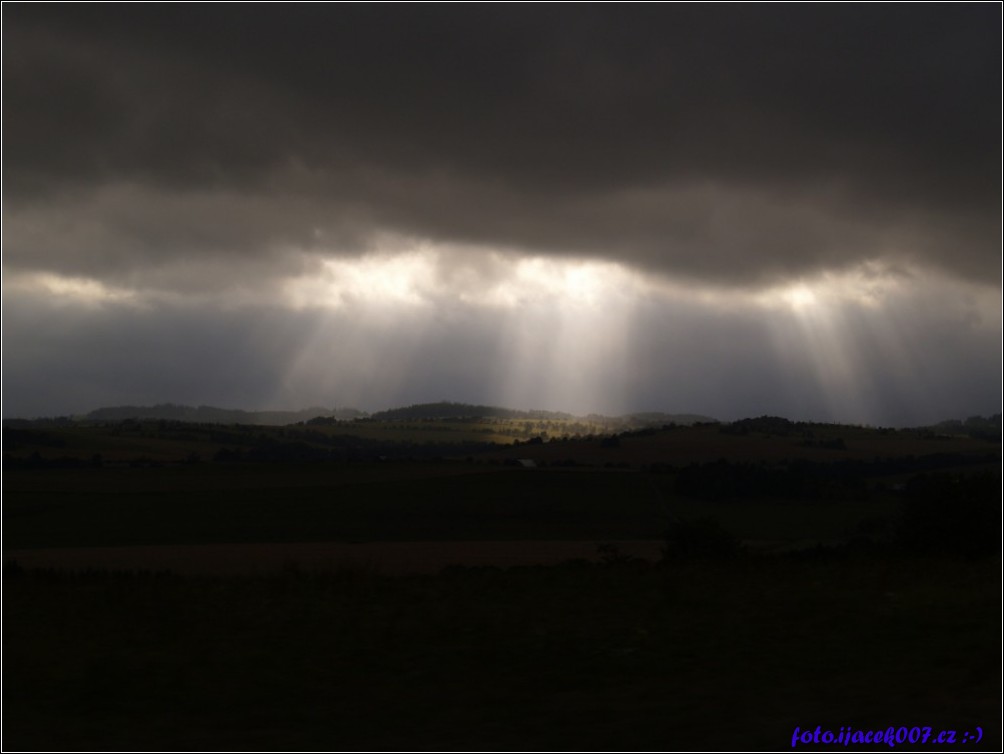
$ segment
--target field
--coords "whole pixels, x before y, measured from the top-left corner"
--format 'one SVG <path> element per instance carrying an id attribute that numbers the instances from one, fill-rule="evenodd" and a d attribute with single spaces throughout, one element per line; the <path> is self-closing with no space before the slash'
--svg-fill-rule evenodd
<path id="1" fill-rule="evenodd" d="M 803 561 L 778 559 L 729 564 L 702 563 L 655 569 L 625 563 L 498 569 L 450 569 L 434 576 L 382 576 L 368 571 L 287 572 L 257 577 L 29 573 L 6 578 L 5 747 L 23 749 L 476 749 L 691 749 L 788 749 L 794 726 L 867 729 L 899 725 L 986 731 L 982 751 L 999 747 L 1000 685 L 996 663 L 988 662 L 999 642 L 998 567 L 954 562 L 865 560 Z"/>
<path id="2" fill-rule="evenodd" d="M 10 470 L 5 475 L 5 548 L 317 541 L 516 540 L 527 539 L 597 541 L 632 539 L 661 539 L 674 517 L 714 514 L 741 539 L 770 541 L 837 540 L 860 521 L 893 514 L 899 503 L 890 499 L 808 503 L 797 501 L 696 501 L 674 494 L 671 477 L 614 469 L 528 469 L 441 462 L 437 464 L 403 463 L 293 468 L 264 465 L 184 465 L 175 467 L 36 470 Z"/>
<path id="3" fill-rule="evenodd" d="M 794 729 L 918 727 L 985 732 L 977 750 L 1000 747 L 1000 675 L 994 663 L 1000 636 L 999 444 L 971 437 L 829 426 L 671 427 L 557 441 L 497 445 L 433 440 L 435 422 L 361 423 L 366 433 L 346 436 L 344 426 L 271 428 L 127 422 L 98 426 L 27 427 L 4 439 L 4 749 L 788 749 Z"/>

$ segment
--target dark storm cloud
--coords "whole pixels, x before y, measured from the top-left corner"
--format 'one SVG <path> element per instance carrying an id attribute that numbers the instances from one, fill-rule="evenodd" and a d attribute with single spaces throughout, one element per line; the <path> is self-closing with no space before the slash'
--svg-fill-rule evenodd
<path id="1" fill-rule="evenodd" d="M 841 421 L 916 423 L 992 410 L 1000 397 L 1000 5 L 569 5 L 191 4 L 3 4 L 3 121 L 4 415 L 83 412 L 101 404 L 174 401 L 248 408 L 352 405 L 366 409 L 441 399 L 587 412 L 649 409 L 704 413 L 725 419 L 767 413 Z"/>
<path id="2" fill-rule="evenodd" d="M 218 255 L 240 275 L 238 260 L 284 253 L 258 265 L 303 265 L 288 250 L 353 254 L 371 248 L 378 233 L 547 254 L 603 256 L 672 275 L 741 284 L 847 267 L 876 257 L 919 261 L 971 279 L 999 278 L 1000 7 L 995 5 L 546 7 L 510 6 L 251 5 L 35 6 L 4 4 L 4 135 L 5 265 L 104 277 Z"/>

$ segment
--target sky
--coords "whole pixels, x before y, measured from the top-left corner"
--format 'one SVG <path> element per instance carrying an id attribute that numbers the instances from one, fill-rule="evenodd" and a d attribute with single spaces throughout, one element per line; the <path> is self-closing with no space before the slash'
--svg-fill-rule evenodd
<path id="1" fill-rule="evenodd" d="M 106 405 L 176 403 L 250 409 L 324 407 L 382 408 L 441 400 L 586 413 L 697 412 L 725 420 L 769 414 L 804 420 L 907 426 L 1001 411 L 1001 8 L 1000 4 L 790 5 L 61 5 L 3 3 L 3 417 L 72 415 Z"/>

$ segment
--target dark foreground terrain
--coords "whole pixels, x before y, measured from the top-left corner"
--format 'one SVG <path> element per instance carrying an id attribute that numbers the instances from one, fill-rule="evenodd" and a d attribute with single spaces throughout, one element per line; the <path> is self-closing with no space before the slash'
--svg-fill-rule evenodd
<path id="1" fill-rule="evenodd" d="M 802 425 L 766 417 L 728 425 L 670 426 L 545 442 L 540 436 L 507 445 L 441 438 L 475 430 L 449 422 L 333 424 L 272 428 L 140 422 L 4 429 L 3 750 L 584 749 L 647 750 L 791 749 L 793 730 L 853 730 L 955 731 L 956 743 L 914 748 L 999 750 L 1001 743 L 1000 435 Z"/>
<path id="2" fill-rule="evenodd" d="M 515 568 L 450 568 L 436 575 L 388 576 L 357 570 L 305 572 L 292 567 L 271 576 L 185 576 L 127 573 L 6 572 L 5 577 L 4 749 L 617 749 L 788 749 L 794 728 L 919 726 L 985 733 L 979 750 L 1000 748 L 999 562 L 815 554 L 712 560 L 649 566 L 609 558 L 607 563 Z"/>

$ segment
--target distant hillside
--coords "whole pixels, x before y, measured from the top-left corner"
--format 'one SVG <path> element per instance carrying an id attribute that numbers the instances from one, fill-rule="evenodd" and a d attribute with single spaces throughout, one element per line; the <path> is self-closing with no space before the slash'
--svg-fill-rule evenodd
<path id="1" fill-rule="evenodd" d="M 295 411 L 249 411 L 202 406 L 195 407 L 171 404 L 161 404 L 149 407 L 132 406 L 104 407 L 91 412 L 80 418 L 89 421 L 119 421 L 127 419 L 150 419 L 201 423 L 261 425 L 280 426 L 307 421 L 316 417 L 321 417 L 340 420 L 350 420 L 367 417 L 366 413 L 353 409 L 343 408 L 329 409 L 316 407 Z"/>
<path id="2" fill-rule="evenodd" d="M 419 404 L 377 412 L 371 415 L 372 419 L 379 421 L 393 421 L 427 419 L 483 418 L 490 417 L 512 419 L 543 419 L 554 420 L 575 418 L 570 414 L 550 411 L 522 411 L 492 406 L 447 402 Z"/>
<path id="3" fill-rule="evenodd" d="M 962 421 L 958 420 L 946 420 L 928 428 L 932 431 L 940 434 L 963 435 L 978 439 L 989 440 L 1000 442 L 1002 435 L 1002 417 L 999 413 L 987 417 L 973 416 Z"/>
<path id="4" fill-rule="evenodd" d="M 718 424 L 718 420 L 708 416 L 692 414 L 670 414 L 659 412 L 642 412 L 630 414 L 621 418 L 630 424 L 636 426 L 656 426 L 673 424 L 683 426 L 689 426 L 697 424 Z"/>
<path id="5" fill-rule="evenodd" d="M 565 420 L 586 419 L 594 423 L 628 428 L 654 426 L 667 424 L 690 425 L 697 423 L 716 423 L 714 419 L 705 416 L 689 414 L 669 414 L 658 412 L 637 413 L 615 417 L 591 414 L 586 417 L 579 417 L 568 413 L 539 410 L 517 410 L 500 407 L 449 402 L 439 402 L 407 406 L 374 413 L 370 418 L 377 421 L 389 421 L 473 418 L 498 418 L 518 420 Z"/>
<path id="6" fill-rule="evenodd" d="M 635 413 L 617 417 L 591 414 L 587 417 L 578 417 L 568 413 L 542 410 L 517 410 L 495 406 L 469 404 L 444 401 L 399 407 L 370 414 L 355 409 L 345 408 L 330 409 L 315 407 L 294 411 L 250 411 L 204 406 L 195 407 L 168 403 L 151 406 L 120 406 L 100 408 L 82 416 L 77 416 L 76 420 L 113 422 L 130 419 L 161 420 L 200 423 L 281 426 L 300 423 L 323 424 L 367 418 L 377 421 L 414 421 L 419 420 L 492 418 L 514 420 L 557 421 L 583 420 L 606 426 L 612 431 L 673 424 L 687 426 L 700 423 L 716 423 L 715 419 L 703 415 L 653 412 Z"/>

